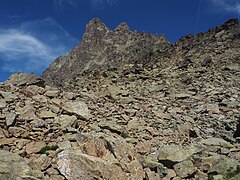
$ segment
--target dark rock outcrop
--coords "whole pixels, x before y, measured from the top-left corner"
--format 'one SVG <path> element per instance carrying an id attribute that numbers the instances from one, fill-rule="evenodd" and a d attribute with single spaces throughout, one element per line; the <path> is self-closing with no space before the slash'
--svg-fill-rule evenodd
<path id="1" fill-rule="evenodd" d="M 150 52 L 155 44 L 158 44 L 159 48 L 167 46 L 170 46 L 170 44 L 163 35 L 153 35 L 149 33 L 145 33 L 131 32 L 129 27 L 126 23 L 122 23 L 113 31 L 107 27 L 102 23 L 99 19 L 95 18 L 88 23 L 86 27 L 86 31 L 83 36 L 81 43 L 72 50 L 67 56 L 63 56 L 56 59 L 43 74 L 43 78 L 50 84 L 61 85 L 66 81 L 86 71 L 96 69 L 105 69 L 110 66 L 119 67 L 126 63 L 139 63 L 145 60 L 145 58 Z"/>

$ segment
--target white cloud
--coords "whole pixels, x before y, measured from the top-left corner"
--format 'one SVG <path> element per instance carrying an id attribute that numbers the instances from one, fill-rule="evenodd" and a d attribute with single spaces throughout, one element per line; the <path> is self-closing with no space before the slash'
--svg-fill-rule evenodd
<path id="1" fill-rule="evenodd" d="M 210 0 L 217 10 L 222 11 L 224 11 L 234 13 L 240 15 L 240 0 Z"/>
<path id="2" fill-rule="evenodd" d="M 10 29 L 8 30 L 1 30 L 0 33 L 0 48 L 1 58 L 4 62 L 4 65 L 1 67 L 6 71 L 14 72 L 19 71 L 31 72 L 38 71 L 41 69 L 53 59 L 57 55 L 53 53 L 49 47 L 38 39 L 32 36 L 19 31 L 15 29 Z"/>
<path id="3" fill-rule="evenodd" d="M 48 18 L 48 19 L 23 23 L 17 27 L 11 28 L 0 28 L 0 70 L 7 72 L 19 72 L 19 71 L 27 73 L 34 72 L 40 74 L 55 58 L 68 52 L 77 41 L 73 38 L 58 24 L 52 19 Z"/>

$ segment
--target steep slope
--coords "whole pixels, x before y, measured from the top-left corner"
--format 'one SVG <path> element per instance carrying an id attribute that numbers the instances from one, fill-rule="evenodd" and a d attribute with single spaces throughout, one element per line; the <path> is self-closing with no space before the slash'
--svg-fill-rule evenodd
<path id="1" fill-rule="evenodd" d="M 182 38 L 174 44 L 169 44 L 164 37 L 144 33 L 130 32 L 128 26 L 124 23 L 113 31 L 108 29 L 100 20 L 94 19 L 88 24 L 82 43 L 66 56 L 57 59 L 44 74 L 44 78 L 55 87 L 44 84 L 44 80 L 32 74 L 28 75 L 21 73 L 11 76 L 8 81 L 0 85 L 0 179 L 43 179 L 70 180 L 81 179 L 120 180 L 217 179 L 225 179 L 236 180 L 240 179 L 240 56 L 240 27 L 237 19 L 232 19 L 219 26 L 193 36 L 189 35 Z"/>

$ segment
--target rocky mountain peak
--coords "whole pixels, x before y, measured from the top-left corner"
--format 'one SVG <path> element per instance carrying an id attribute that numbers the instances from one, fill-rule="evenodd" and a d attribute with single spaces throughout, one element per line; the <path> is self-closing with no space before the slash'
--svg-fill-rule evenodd
<path id="1" fill-rule="evenodd" d="M 88 31 L 89 29 L 89 31 L 103 27 L 107 27 L 106 26 L 99 18 L 94 18 L 91 20 L 90 21 L 86 26 L 86 31 Z"/>
<path id="2" fill-rule="evenodd" d="M 123 22 L 119 24 L 114 30 L 114 32 L 117 32 L 126 33 L 130 32 L 130 28 L 127 24 L 126 22 Z"/>
<path id="3" fill-rule="evenodd" d="M 83 41 L 86 39 L 86 40 L 90 40 L 96 38 L 96 37 L 101 38 L 107 34 L 107 33 L 111 31 L 99 18 L 95 18 L 91 20 L 86 26 L 86 30 L 84 34 Z"/>

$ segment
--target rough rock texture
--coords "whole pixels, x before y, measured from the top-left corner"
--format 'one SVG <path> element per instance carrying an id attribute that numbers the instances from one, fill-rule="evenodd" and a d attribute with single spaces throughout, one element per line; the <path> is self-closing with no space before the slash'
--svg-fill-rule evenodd
<path id="1" fill-rule="evenodd" d="M 174 44 L 169 44 L 163 37 L 144 33 L 132 32 L 125 22 L 112 31 L 97 19 L 93 19 L 89 24 L 82 42 L 68 56 L 57 59 L 44 74 L 46 81 L 56 87 L 40 83 L 25 81 L 26 76 L 22 74 L 15 75 L 8 81 L 0 85 L 0 179 L 54 179 L 59 180 L 70 179 L 135 180 L 226 179 L 239 179 L 240 175 L 240 69 L 240 29 L 237 19 L 232 19 L 220 26 L 194 36 L 187 36 L 182 38 Z M 12 172 L 9 167 L 15 167 Z"/>
<path id="2" fill-rule="evenodd" d="M 95 18 L 96 19 L 91 20 L 86 27 L 86 31 L 83 36 L 83 38 L 80 45 L 76 46 L 67 56 L 63 56 L 56 59 L 43 74 L 44 79 L 49 83 L 52 83 L 61 86 L 65 81 L 85 72 L 89 70 L 118 66 L 124 63 L 131 62 L 144 61 L 145 57 L 149 54 L 152 48 L 156 44 L 158 44 L 159 48 L 163 50 L 165 47 L 170 46 L 170 44 L 163 35 L 154 35 L 147 33 L 131 32 L 130 29 L 126 23 L 122 23 L 113 31 L 107 27 L 99 19 Z"/>
<path id="3" fill-rule="evenodd" d="M 29 167 L 29 166 L 25 160 L 21 157 L 19 155 L 8 152 L 9 151 L 0 150 L 0 179 L 3 180 L 23 179 L 34 179 L 43 178 L 43 173 L 42 173 L 39 171 L 35 171 Z"/>

